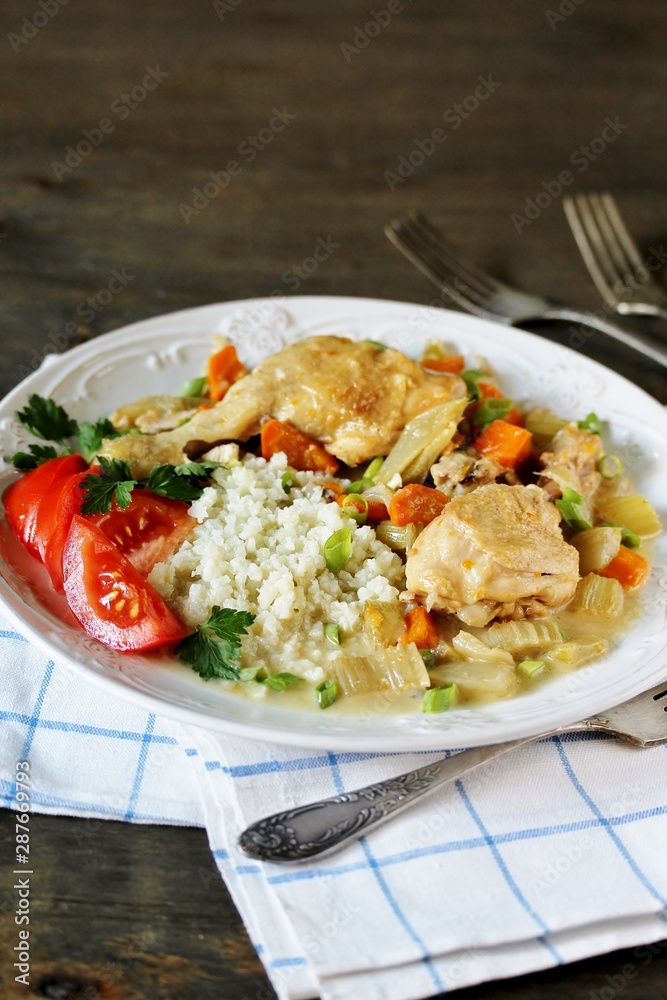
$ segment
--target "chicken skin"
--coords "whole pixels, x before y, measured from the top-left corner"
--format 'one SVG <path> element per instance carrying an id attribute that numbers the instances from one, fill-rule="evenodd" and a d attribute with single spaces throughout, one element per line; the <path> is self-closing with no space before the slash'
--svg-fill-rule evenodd
<path id="1" fill-rule="evenodd" d="M 259 432 L 262 418 L 272 417 L 288 423 L 321 442 L 330 453 L 350 466 L 389 452 L 408 421 L 433 406 L 466 395 L 465 385 L 457 375 L 427 372 L 397 350 L 379 347 L 368 341 L 356 342 L 336 336 L 312 337 L 289 346 L 262 361 L 251 373 L 234 384 L 220 403 L 199 412 L 184 425 L 173 430 L 151 435 L 130 435 L 106 443 L 101 455 L 129 461 L 135 478 L 145 476 L 156 463 L 183 463 L 185 445 L 192 440 L 211 443 L 224 439 L 246 440 Z"/>
<path id="2" fill-rule="evenodd" d="M 454 498 L 440 515 L 425 528 L 408 553 L 406 572 L 408 589 L 427 607 L 455 614 L 468 625 L 481 627 L 494 618 L 515 619 L 541 617 L 565 605 L 573 596 L 579 579 L 577 550 L 563 540 L 560 525 L 560 514 L 539 487 L 490 484 Z"/>

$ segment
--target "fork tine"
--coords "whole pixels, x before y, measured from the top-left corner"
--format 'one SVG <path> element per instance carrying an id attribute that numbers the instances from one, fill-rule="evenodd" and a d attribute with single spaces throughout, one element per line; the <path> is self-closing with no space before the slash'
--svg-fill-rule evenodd
<path id="1" fill-rule="evenodd" d="M 590 198 L 585 194 L 576 195 L 576 201 L 582 222 L 597 258 L 599 266 L 604 273 L 614 298 L 617 298 L 616 289 L 620 279 L 620 275 L 613 259 L 610 254 L 594 213 Z"/>
<path id="2" fill-rule="evenodd" d="M 646 265 L 642 259 L 637 246 L 623 222 L 614 198 L 609 192 L 603 192 L 600 197 L 601 203 L 605 210 L 609 221 L 619 242 L 625 251 L 628 259 L 638 275 L 647 273 Z"/>
<path id="3" fill-rule="evenodd" d="M 633 266 L 616 234 L 601 196 L 593 192 L 589 197 L 589 203 L 608 252 L 618 270 L 623 287 L 620 291 L 627 293 L 635 284 Z"/>
<path id="4" fill-rule="evenodd" d="M 385 232 L 388 237 L 411 261 L 423 273 L 437 284 L 443 286 L 453 299 L 466 308 L 476 311 L 481 310 L 489 314 L 489 293 L 474 286 L 467 278 L 466 272 L 460 269 L 454 270 L 413 227 L 406 225 L 403 219 L 395 219 L 386 227 Z"/>
<path id="5" fill-rule="evenodd" d="M 474 280 L 464 267 L 460 267 L 458 259 L 450 254 L 445 258 L 442 251 L 434 246 L 432 241 L 426 238 L 423 231 L 414 221 L 413 216 L 404 216 L 393 220 L 385 230 L 388 237 L 424 274 L 437 284 L 444 285 L 450 296 L 465 307 L 475 306 L 477 310 L 482 309 L 488 312 L 490 299 L 493 294 L 491 289 Z"/>
<path id="6" fill-rule="evenodd" d="M 580 213 L 579 197 L 576 202 L 569 194 L 563 201 L 563 206 L 566 217 L 576 242 L 593 282 L 604 300 L 612 304 L 616 303 L 617 297 L 608 281 L 599 264 L 597 253 L 592 244 Z"/>
<path id="7" fill-rule="evenodd" d="M 461 255 L 459 251 L 450 243 L 446 240 L 442 232 L 425 216 L 418 211 L 407 216 L 424 234 L 443 258 L 453 269 L 457 269 L 470 281 L 489 293 L 494 294 L 501 290 L 501 283 L 484 272 L 468 259 Z"/>

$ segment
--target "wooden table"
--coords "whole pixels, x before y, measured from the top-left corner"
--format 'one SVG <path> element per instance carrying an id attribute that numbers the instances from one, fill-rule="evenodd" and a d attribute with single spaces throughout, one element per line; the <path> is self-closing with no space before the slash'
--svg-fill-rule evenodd
<path id="1" fill-rule="evenodd" d="M 0 222 L 0 311 L 4 392 L 38 364 L 42 356 L 141 318 L 219 300 L 284 293 L 356 295 L 428 302 L 439 296 L 384 239 L 381 228 L 391 215 L 412 205 L 427 209 L 472 258 L 526 288 L 597 308 L 599 304 L 567 230 L 555 181 L 563 170 L 573 175 L 569 190 L 606 187 L 614 192 L 643 247 L 665 255 L 667 151 L 664 140 L 666 0 L 575 0 L 444 3 L 415 0 L 315 4 L 306 0 L 231 0 L 212 3 L 57 0 L 6 0 L 1 78 L 5 104 Z M 33 816 L 32 841 L 40 876 L 35 912 L 33 988 L 37 996 L 118 1000 L 270 998 L 272 991 L 210 858 L 204 831 L 97 823 L 81 838 L 82 820 Z M 654 1000 L 665 993 L 667 944 L 646 964 L 633 952 L 605 956 L 572 966 L 464 991 L 466 998 L 611 998 Z M 666 374 L 595 333 L 582 348 L 667 402 Z M 312 274 L 296 272 L 322 239 L 337 245 Z M 5 959 L 0 975 L 3 997 L 23 996 Z M 616 123 L 613 141 L 596 142 L 609 118 Z M 571 330 L 551 328 L 545 334 L 568 344 Z M 12 816 L 3 812 L 0 823 L 8 845 Z M 13 943 L 13 925 L 3 922 L 2 940 Z M 630 963 L 637 973 L 621 985 Z"/>

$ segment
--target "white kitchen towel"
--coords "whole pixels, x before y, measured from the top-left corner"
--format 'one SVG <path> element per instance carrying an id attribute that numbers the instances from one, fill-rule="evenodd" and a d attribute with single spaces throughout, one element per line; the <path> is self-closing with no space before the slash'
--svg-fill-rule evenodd
<path id="1" fill-rule="evenodd" d="M 667 937 L 667 747 L 637 751 L 604 736 L 567 736 L 541 742 L 493 762 L 456 785 L 446 787 L 336 856 L 296 867 L 260 864 L 241 855 L 235 843 L 244 826 L 263 815 L 394 775 L 436 758 L 438 754 L 381 754 L 308 752 L 232 738 L 177 724 L 120 700 L 87 679 L 50 661 L 6 623 L 0 620 L 0 802 L 16 808 L 16 762 L 29 761 L 31 808 L 36 811 L 143 822 L 205 825 L 215 858 L 281 1000 L 321 996 L 326 1000 L 416 1000 L 482 981 L 511 976 L 619 948 L 655 941 Z"/>

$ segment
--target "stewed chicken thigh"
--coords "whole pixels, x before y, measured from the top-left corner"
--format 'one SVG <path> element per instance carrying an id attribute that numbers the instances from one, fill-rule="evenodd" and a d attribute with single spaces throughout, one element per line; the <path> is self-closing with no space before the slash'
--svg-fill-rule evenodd
<path id="1" fill-rule="evenodd" d="M 493 618 L 510 619 L 540 617 L 565 605 L 573 596 L 579 579 L 577 550 L 563 539 L 560 527 L 560 514 L 538 486 L 491 484 L 454 498 L 439 516 L 425 528 L 408 554 L 406 572 L 408 590 L 428 607 L 455 614 L 469 626 L 483 626 Z"/>

